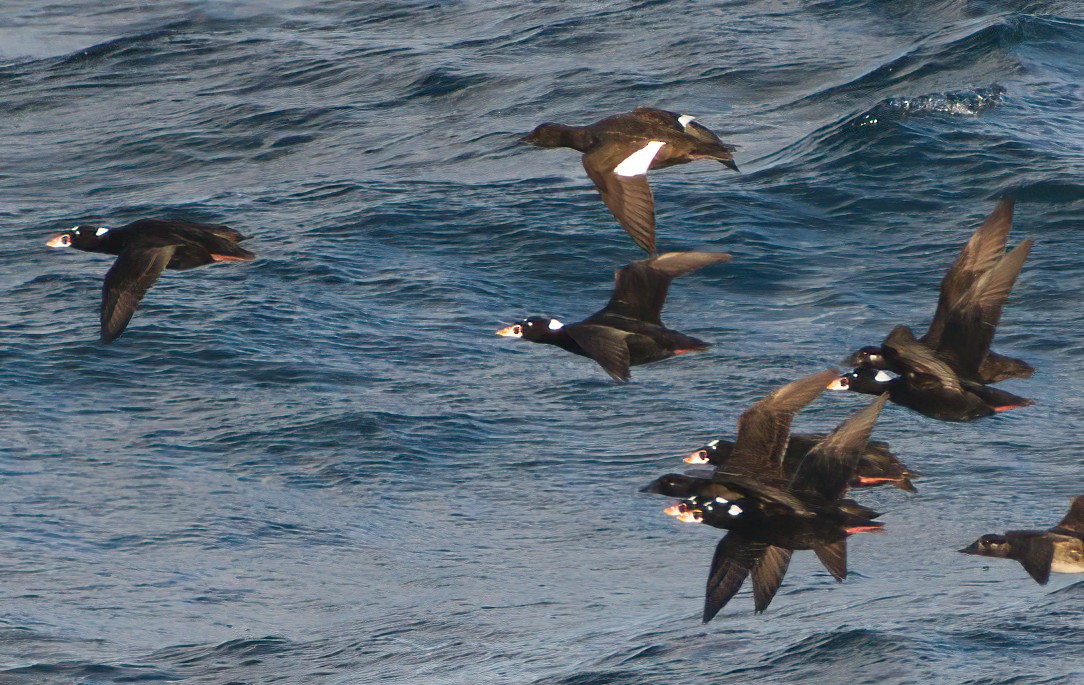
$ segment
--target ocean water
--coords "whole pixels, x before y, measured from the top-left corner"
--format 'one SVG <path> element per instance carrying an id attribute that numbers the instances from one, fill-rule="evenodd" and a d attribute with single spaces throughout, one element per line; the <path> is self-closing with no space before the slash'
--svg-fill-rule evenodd
<path id="1" fill-rule="evenodd" d="M 956 553 L 981 533 L 1053 525 L 1084 487 L 1084 265 L 1084 6 L 1075 0 L 774 0 L 576 3 L 469 2 L 4 0 L 0 15 L 0 683 L 347 683 L 602 685 L 697 683 L 1084 683 L 1084 581 L 1059 574 L 1041 588 L 1015 563 Z M 923 476 L 913 497 L 893 489 L 861 493 L 859 500 L 883 512 L 888 532 L 852 540 L 849 580 L 837 585 L 808 552 L 799 552 L 770 610 L 755 616 L 747 587 L 707 626 L 700 623 L 703 587 L 718 531 L 677 523 L 637 487 L 682 464 L 673 456 L 732 431 L 741 410 L 776 386 L 828 366 L 902 322 L 922 331 L 933 310 L 939 278 L 973 227 L 1004 195 L 1018 199 L 1012 243 L 1030 235 L 1038 240 L 1003 317 L 995 348 L 1036 365 L 1034 378 L 1004 384 L 1036 405 L 967 425 L 938 423 L 890 405 L 875 433 Z M 495 329 L 533 312 L 576 321 L 606 302 L 613 270 L 639 254 L 608 214 L 572 152 L 521 148 L 514 140 L 543 120 L 583 124 L 644 104 L 690 113 L 737 145 L 741 175 L 704 162 L 654 174 L 660 248 L 728 250 L 736 259 L 675 281 L 664 318 L 674 328 L 715 343 L 711 351 L 634 369 L 632 384 L 618 387 L 586 359 L 493 336 Z M 122 223 L 151 215 L 223 222 L 250 236 L 258 262 L 166 274 L 148 295 L 125 335 L 109 347 L 96 343 L 98 294 L 108 258 L 44 248 L 52 231 L 81 222 Z M 799 416 L 798 429 L 828 430 L 868 400 L 832 394 Z"/>

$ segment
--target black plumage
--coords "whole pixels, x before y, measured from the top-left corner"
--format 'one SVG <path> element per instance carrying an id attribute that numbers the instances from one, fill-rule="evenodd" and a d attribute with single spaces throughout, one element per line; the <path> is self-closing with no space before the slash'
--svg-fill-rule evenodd
<path id="1" fill-rule="evenodd" d="M 83 251 L 115 255 L 117 259 L 105 276 L 100 310 L 101 340 L 108 343 L 122 334 L 143 297 L 165 269 L 186 270 L 217 262 L 251 261 L 255 255 L 237 244 L 246 238 L 235 230 L 222 225 L 197 223 L 177 220 L 142 219 L 118 228 L 109 228 L 80 225 L 51 239 L 47 244 L 53 247 L 71 247 Z"/>
<path id="2" fill-rule="evenodd" d="M 764 611 L 777 591 L 794 550 L 812 549 L 834 577 L 841 580 L 847 575 L 846 540 L 851 533 L 880 529 L 875 512 L 843 497 L 865 450 L 870 433 L 885 400 L 883 396 L 839 426 L 786 472 L 783 461 L 794 414 L 818 396 L 837 371 L 828 370 L 786 385 L 746 410 L 739 421 L 737 438 L 728 460 L 716 469 L 710 479 L 691 476 L 676 480 L 673 473 L 648 485 L 643 491 L 686 497 L 675 512 L 685 520 L 700 522 L 730 531 L 718 544 L 707 583 L 703 621 L 708 622 L 732 598 L 749 575 L 753 576 L 755 611 Z M 798 501 L 792 506 L 787 498 Z"/>
<path id="3" fill-rule="evenodd" d="M 661 321 L 661 313 L 671 281 L 675 278 L 714 263 L 729 261 L 730 255 L 723 253 L 695 252 L 675 252 L 633 262 L 616 271 L 614 291 L 607 305 L 589 317 L 577 323 L 565 325 L 550 317 L 531 317 L 497 331 L 498 335 L 521 338 L 538 343 L 553 345 L 573 353 L 593 359 L 615 380 L 626 383 L 630 377 L 630 367 L 666 359 L 681 354 L 706 350 L 710 344 L 667 328 Z"/>
<path id="4" fill-rule="evenodd" d="M 1031 404 L 1030 400 L 987 386 L 1008 378 L 1027 378 L 1034 370 L 1025 362 L 993 352 L 990 348 L 1005 303 L 1033 244 L 1031 239 L 1025 239 L 1009 252 L 1005 251 L 1012 220 L 1013 201 L 1003 199 L 980 227 L 976 229 L 942 280 L 937 307 L 927 333 L 917 340 L 907 326 L 896 326 L 880 345 L 861 348 L 848 358 L 857 368 L 833 385 L 833 389 L 879 394 L 889 391 L 891 401 L 933 418 L 948 421 L 969 421 L 1009 409 Z M 889 370 L 900 378 L 882 378 L 869 370 Z"/>
<path id="5" fill-rule="evenodd" d="M 917 492 L 911 480 L 921 475 L 906 466 L 892 453 L 888 444 L 880 441 L 869 441 L 857 464 L 854 476 L 850 483 L 850 487 L 873 487 L 888 484 L 908 492 Z M 792 434 L 783 457 L 783 472 L 790 475 L 817 444 L 826 438 L 826 434 Z M 724 466 L 733 454 L 734 442 L 723 439 L 713 439 L 686 457 L 685 462 L 693 464 L 709 464 L 713 466 Z"/>

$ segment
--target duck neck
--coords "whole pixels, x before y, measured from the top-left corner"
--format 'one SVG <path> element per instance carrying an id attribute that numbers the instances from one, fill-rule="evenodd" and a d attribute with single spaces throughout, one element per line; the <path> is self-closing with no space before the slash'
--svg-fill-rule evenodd
<path id="1" fill-rule="evenodd" d="M 535 342 L 557 346 L 569 352 L 583 356 L 589 356 L 575 340 L 562 329 L 558 329 L 534 340 Z"/>
<path id="2" fill-rule="evenodd" d="M 594 141 L 593 137 L 589 132 L 586 127 L 578 127 L 558 124 L 556 131 L 560 138 L 562 143 L 561 147 L 566 147 L 574 149 L 580 152 L 584 152 L 593 145 Z"/>

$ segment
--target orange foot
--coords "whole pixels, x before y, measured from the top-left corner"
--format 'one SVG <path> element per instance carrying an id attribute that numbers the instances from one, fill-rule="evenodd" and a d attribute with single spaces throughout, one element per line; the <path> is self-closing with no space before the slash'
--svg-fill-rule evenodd
<path id="1" fill-rule="evenodd" d="M 995 412 L 1000 412 L 1012 410 L 1018 408 L 1024 407 L 1029 405 L 1022 404 L 1017 405 L 1007 405 L 995 407 L 993 408 Z"/>
<path id="2" fill-rule="evenodd" d="M 212 253 L 211 256 L 215 262 L 243 262 L 250 261 L 252 258 L 234 256 L 230 255 L 225 255 Z"/>
<path id="3" fill-rule="evenodd" d="M 849 535 L 865 532 L 883 532 L 884 529 L 883 526 L 859 526 L 845 529 L 845 532 Z"/>
<path id="4" fill-rule="evenodd" d="M 890 482 L 894 483 L 897 482 L 902 482 L 903 478 L 877 477 L 863 477 L 859 476 L 856 480 L 858 485 L 872 485 Z"/>

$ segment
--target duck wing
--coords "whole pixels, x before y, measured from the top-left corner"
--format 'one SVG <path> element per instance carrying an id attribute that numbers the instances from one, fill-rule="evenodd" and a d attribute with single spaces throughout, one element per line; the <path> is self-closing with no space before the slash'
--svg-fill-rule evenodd
<path id="1" fill-rule="evenodd" d="M 630 380 L 630 357 L 626 339 L 631 334 L 608 326 L 581 323 L 564 326 L 564 329 L 577 344 L 616 381 L 624 383 Z"/>
<path id="2" fill-rule="evenodd" d="M 936 348 L 940 356 L 953 362 L 956 369 L 962 376 L 975 379 L 980 378 L 980 367 L 988 353 L 1005 303 L 1034 242 L 1030 238 L 1023 241 L 997 261 L 995 265 L 980 276 L 966 292 L 962 293 L 946 313 L 939 343 Z"/>
<path id="3" fill-rule="evenodd" d="M 761 613 L 768 607 L 778 590 L 789 566 L 792 554 L 791 550 L 785 548 L 769 545 L 754 563 L 752 570 L 752 580 L 754 596 L 755 613 Z"/>
<path id="4" fill-rule="evenodd" d="M 177 247 L 171 245 L 160 247 L 128 248 L 121 253 L 105 276 L 100 314 L 101 326 L 101 340 L 107 343 L 118 337 L 125 329 L 146 292 L 152 286 L 169 263 Z"/>
<path id="5" fill-rule="evenodd" d="M 795 414 L 819 396 L 839 374 L 838 370 L 829 369 L 790 383 L 778 389 L 746 410 L 738 420 L 738 432 L 731 458 L 726 462 L 725 469 L 717 469 L 717 476 L 728 472 L 760 478 L 783 480 L 782 460 L 789 440 L 790 427 Z"/>
<path id="6" fill-rule="evenodd" d="M 859 462 L 866 450 L 872 430 L 888 398 L 888 393 L 884 393 L 863 409 L 857 412 L 838 426 L 831 434 L 812 449 L 797 468 L 792 479 L 794 489 L 805 489 L 817 492 L 830 502 L 835 502 L 844 494 Z"/>
<path id="7" fill-rule="evenodd" d="M 706 588 L 703 622 L 707 623 L 733 598 L 766 548 L 766 544 L 749 540 L 740 534 L 731 532 L 721 539 L 717 545 L 712 561 Z"/>
<path id="8" fill-rule="evenodd" d="M 938 346 L 950 312 L 959 298 L 965 294 L 979 277 L 993 266 L 1003 256 L 1013 217 L 1014 200 L 1004 199 L 999 201 L 995 209 L 972 235 L 941 282 L 938 304 L 929 328 L 921 341 L 933 347 Z"/>
<path id="9" fill-rule="evenodd" d="M 587 173 L 596 186 L 603 200 L 618 222 L 640 248 L 650 255 L 656 254 L 655 241 L 655 220 L 653 195 L 647 180 L 647 171 L 661 148 L 665 145 L 664 141 L 650 140 L 645 143 L 642 139 L 619 139 L 607 138 L 605 145 L 599 145 L 584 154 L 582 162 Z"/>
<path id="10" fill-rule="evenodd" d="M 1075 535 L 1079 537 L 1084 535 L 1084 496 L 1078 496 L 1073 499 L 1068 513 L 1053 530 L 1060 533 L 1067 532 Z"/>
<path id="11" fill-rule="evenodd" d="M 887 362 L 905 376 L 910 384 L 921 390 L 947 390 L 961 395 L 964 391 L 957 373 L 945 362 L 938 358 L 930 348 L 916 340 L 908 327 L 901 325 L 893 329 L 882 344 L 882 350 Z"/>
<path id="12" fill-rule="evenodd" d="M 818 542 L 813 544 L 814 551 L 818 559 L 837 581 L 841 582 L 847 577 L 847 542 L 846 538 L 827 542 Z"/>
<path id="13" fill-rule="evenodd" d="M 1039 533 L 1032 531 L 1008 531 L 1005 536 L 1009 544 L 1017 553 L 1011 557 L 1020 562 L 1029 575 L 1039 584 L 1044 585 L 1048 583 L 1055 551 L 1054 542 L 1049 534 Z"/>
<path id="14" fill-rule="evenodd" d="M 661 315 L 671 280 L 714 263 L 729 261 L 732 255 L 721 253 L 689 251 L 685 252 L 674 252 L 632 262 L 616 271 L 614 288 L 610 300 L 604 308 L 587 319 L 584 323 L 599 322 L 611 316 L 615 316 L 662 326 Z"/>

